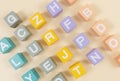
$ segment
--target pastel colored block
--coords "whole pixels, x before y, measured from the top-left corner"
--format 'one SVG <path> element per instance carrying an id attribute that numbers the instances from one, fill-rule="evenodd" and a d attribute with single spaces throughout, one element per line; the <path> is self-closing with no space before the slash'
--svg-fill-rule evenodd
<path id="1" fill-rule="evenodd" d="M 54 17 L 58 16 L 63 10 L 59 3 L 55 0 L 52 1 L 52 2 L 48 4 L 47 9 L 50 14 Z"/>
<path id="2" fill-rule="evenodd" d="M 78 35 L 74 40 L 75 44 L 81 49 L 85 48 L 89 43 L 89 39 L 86 37 L 84 33 L 82 33 Z"/>
<path id="3" fill-rule="evenodd" d="M 10 63 L 14 68 L 15 69 L 17 70 L 18 69 L 23 66 L 27 63 L 27 59 L 24 57 L 23 53 L 18 53 L 12 57 L 9 61 Z"/>
<path id="4" fill-rule="evenodd" d="M 67 80 L 62 73 L 60 73 L 56 75 L 51 81 L 67 81 Z"/>
<path id="5" fill-rule="evenodd" d="M 92 51 L 87 54 L 87 56 L 90 62 L 95 65 L 102 61 L 103 60 L 103 56 L 102 55 L 98 49 L 93 49 Z"/>
<path id="6" fill-rule="evenodd" d="M 44 25 L 46 24 L 46 20 L 45 19 L 42 15 L 42 14 L 38 12 L 34 14 L 29 20 L 31 24 L 32 24 L 35 29 L 39 29 Z"/>
<path id="7" fill-rule="evenodd" d="M 53 58 L 49 58 L 47 59 L 43 62 L 40 64 L 40 66 L 41 70 L 47 74 L 52 71 L 56 68 L 56 64 L 55 63 L 52 59 Z"/>
<path id="8" fill-rule="evenodd" d="M 43 51 L 43 47 L 36 41 L 33 41 L 32 43 L 27 46 L 27 50 L 28 52 L 31 56 L 35 56 L 42 52 Z"/>
<path id="9" fill-rule="evenodd" d="M 65 63 L 72 59 L 72 52 L 66 47 L 62 48 L 57 54 L 58 58 L 64 63 Z"/>
<path id="10" fill-rule="evenodd" d="M 58 40 L 58 36 L 56 34 L 53 30 L 48 30 L 42 37 L 44 41 L 45 41 L 48 46 L 52 45 L 53 44 Z"/>
<path id="11" fill-rule="evenodd" d="M 70 16 L 66 17 L 63 21 L 62 19 L 62 22 L 60 23 L 62 28 L 68 33 L 73 30 L 76 26 L 76 24 Z"/>
<path id="12" fill-rule="evenodd" d="M 77 79 L 84 75 L 85 73 L 86 75 L 86 71 L 82 64 L 79 62 L 76 63 L 69 67 L 69 69 L 73 76 Z"/>
<path id="13" fill-rule="evenodd" d="M 6 37 L 4 37 L 4 38 L 0 40 L 0 49 L 1 53 L 5 54 L 6 53 L 10 52 L 13 48 L 15 48 L 16 45 L 14 43 L 10 38 Z"/>
<path id="14" fill-rule="evenodd" d="M 70 5 L 75 3 L 77 0 L 66 0 Z"/>
<path id="15" fill-rule="evenodd" d="M 22 76 L 23 81 L 38 81 L 40 77 L 40 76 L 34 68 L 28 71 L 28 72 L 23 75 Z"/>
<path id="16" fill-rule="evenodd" d="M 2 54 L 1 50 L 0 49 L 0 54 Z"/>
<path id="17" fill-rule="evenodd" d="M 118 65 L 120 65 L 120 55 L 119 55 L 115 57 L 115 60 Z"/>
<path id="18" fill-rule="evenodd" d="M 4 17 L 5 22 L 11 27 L 14 28 L 19 24 L 21 23 L 21 19 L 20 18 L 15 12 L 11 11 L 8 15 Z"/>
<path id="19" fill-rule="evenodd" d="M 16 38 L 22 41 L 26 40 L 31 34 L 31 33 L 24 25 L 20 25 L 18 29 L 14 32 L 16 37 L 18 37 Z"/>
<path id="20" fill-rule="evenodd" d="M 92 5 L 87 5 L 89 4 L 86 5 L 81 7 L 79 11 L 79 15 L 86 21 L 90 20 L 92 18 L 93 14 L 93 10 L 91 6 Z"/>
<path id="21" fill-rule="evenodd" d="M 112 35 L 108 37 L 104 42 L 106 46 L 109 50 L 114 50 L 119 48 L 120 47 L 120 43 L 119 38 L 114 35 Z"/>
<path id="22" fill-rule="evenodd" d="M 98 20 L 91 28 L 96 35 L 99 36 L 103 36 L 107 31 L 107 27 L 105 23 L 101 20 Z"/>

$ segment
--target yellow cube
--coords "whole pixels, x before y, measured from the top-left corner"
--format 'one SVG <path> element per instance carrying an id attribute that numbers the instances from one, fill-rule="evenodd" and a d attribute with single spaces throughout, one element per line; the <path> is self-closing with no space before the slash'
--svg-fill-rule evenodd
<path id="1" fill-rule="evenodd" d="M 69 68 L 69 69 L 72 74 L 76 79 L 82 76 L 86 73 L 86 71 L 82 64 L 79 62 L 76 63 Z"/>
<path id="2" fill-rule="evenodd" d="M 57 35 L 56 34 L 53 30 L 50 30 L 46 32 L 42 37 L 43 39 L 47 44 L 49 46 L 56 42 L 58 39 Z"/>
<path id="3" fill-rule="evenodd" d="M 39 29 L 40 28 L 45 24 L 46 24 L 46 21 L 44 17 L 38 12 L 36 13 L 29 19 L 30 23 L 34 26 L 35 29 Z"/>
<path id="4" fill-rule="evenodd" d="M 72 55 L 72 54 L 70 50 L 66 47 L 62 48 L 57 54 L 58 58 L 64 63 L 69 61 L 70 59 L 71 61 Z"/>

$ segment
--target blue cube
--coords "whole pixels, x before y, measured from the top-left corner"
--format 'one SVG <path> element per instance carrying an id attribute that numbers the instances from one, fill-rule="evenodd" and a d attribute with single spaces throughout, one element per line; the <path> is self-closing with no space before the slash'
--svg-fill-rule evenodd
<path id="1" fill-rule="evenodd" d="M 34 68 L 30 70 L 22 76 L 23 81 L 38 81 L 38 80 L 40 77 L 36 70 Z"/>
<path id="2" fill-rule="evenodd" d="M 27 63 L 27 60 L 22 53 L 17 53 L 16 55 L 12 57 L 9 61 L 10 63 L 14 68 L 15 69 L 17 70 L 18 69 Z"/>
<path id="3" fill-rule="evenodd" d="M 0 49 L 1 53 L 5 54 L 6 53 L 10 52 L 16 45 L 14 43 L 10 38 L 6 37 L 4 37 L 4 38 L 0 40 Z"/>

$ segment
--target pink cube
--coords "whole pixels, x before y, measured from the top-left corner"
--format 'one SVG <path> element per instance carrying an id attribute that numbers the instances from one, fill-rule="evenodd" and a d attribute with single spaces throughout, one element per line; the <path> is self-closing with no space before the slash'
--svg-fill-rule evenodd
<path id="1" fill-rule="evenodd" d="M 66 0 L 70 5 L 75 3 L 77 0 Z"/>

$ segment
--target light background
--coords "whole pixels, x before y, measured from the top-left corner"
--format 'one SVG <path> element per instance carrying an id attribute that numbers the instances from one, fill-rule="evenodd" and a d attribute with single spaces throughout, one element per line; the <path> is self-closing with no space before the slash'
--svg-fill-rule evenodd
<path id="1" fill-rule="evenodd" d="M 120 67 L 117 66 L 113 59 L 116 55 L 120 53 L 119 50 L 114 51 L 112 52 L 105 49 L 104 49 L 102 44 L 101 43 L 104 38 L 105 37 L 96 38 L 98 37 L 93 36 L 93 34 L 90 34 L 89 29 L 96 19 L 103 19 L 108 25 L 109 30 L 108 34 L 116 34 L 118 37 L 120 34 L 120 28 L 119 30 L 120 22 L 119 24 L 120 12 L 119 8 L 120 6 L 120 0 L 78 0 L 74 5 L 70 6 L 65 3 L 64 0 L 59 0 L 59 1 L 62 6 L 64 10 L 57 18 L 53 18 L 47 13 L 46 6 L 51 0 L 0 0 L 0 38 L 7 36 L 8 37 L 12 38 L 12 39 L 17 45 L 17 47 L 9 53 L 5 55 L 0 54 L 0 81 L 22 81 L 21 76 L 30 69 L 34 67 L 35 67 L 40 74 L 42 78 L 38 81 L 51 81 L 51 80 L 54 76 L 60 72 L 64 72 L 63 73 L 68 80 L 69 81 L 120 81 Z M 3 19 L 5 15 L 11 11 L 14 11 L 19 14 L 23 21 L 21 24 L 25 25 L 31 31 L 33 35 L 27 40 L 23 42 L 20 41 L 16 39 L 14 33 L 15 29 L 10 28 L 4 21 Z M 82 5 L 86 4 L 87 3 L 91 3 L 96 12 L 96 15 L 89 22 L 85 22 L 83 21 L 79 18 L 77 18 L 77 12 Z M 28 18 L 33 15 L 36 11 L 38 11 L 42 13 L 47 20 L 47 24 L 45 26 L 38 30 L 36 30 L 32 27 L 28 21 Z M 96 66 L 92 66 L 91 64 L 87 62 L 87 58 L 85 56 L 91 49 L 97 47 L 100 49 L 104 56 L 104 60 Z M 11 66 L 8 61 L 11 57 L 17 53 L 18 52 L 24 52 L 25 56 L 28 60 L 27 64 L 21 68 L 17 70 L 14 70 Z M 87 70 L 87 74 L 77 80 L 74 79 L 69 72 L 68 67 L 78 61 L 79 61 L 84 65 Z M 64 46 L 68 46 L 74 55 L 74 56 L 70 62 L 64 64 L 59 61 L 56 56 L 56 52 Z M 52 56 L 58 66 L 55 70 L 48 74 L 45 74 L 39 70 L 39 64 L 51 56 Z M 91 41 L 91 43 L 89 46 L 82 50 L 78 49 L 76 45 L 74 44 L 72 40 L 81 32 L 85 32 Z M 41 42 L 44 48 L 44 51 L 38 55 L 34 57 L 32 57 L 28 54 L 27 53 L 25 47 L 29 44 L 35 40 L 37 40 Z M 47 31 L 49 29 L 53 29 L 59 37 L 59 41 L 55 43 L 55 44 L 51 46 L 47 46 L 41 39 L 41 35 Z M 64 31 L 60 26 L 59 24 L 62 19 L 67 16 L 71 16 L 76 22 L 78 26 L 71 32 L 67 34 Z"/>

